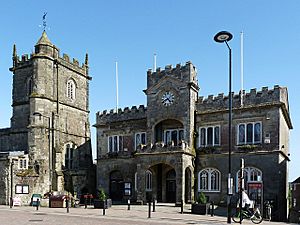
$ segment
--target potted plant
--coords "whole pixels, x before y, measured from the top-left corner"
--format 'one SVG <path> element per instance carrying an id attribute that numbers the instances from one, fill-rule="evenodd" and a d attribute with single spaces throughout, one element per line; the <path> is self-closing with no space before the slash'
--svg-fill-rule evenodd
<path id="1" fill-rule="evenodd" d="M 208 213 L 209 207 L 209 203 L 207 203 L 207 199 L 204 193 L 202 192 L 200 192 L 197 199 L 197 202 L 193 203 L 192 206 L 192 213 L 197 214 L 204 215 Z"/>
<path id="2" fill-rule="evenodd" d="M 98 208 L 103 209 L 105 206 L 106 210 L 108 207 L 111 207 L 111 199 L 108 199 L 106 194 L 104 190 L 104 189 L 100 188 L 102 189 L 99 189 L 98 194 L 98 198 L 95 198 L 94 201 L 94 208 Z"/>

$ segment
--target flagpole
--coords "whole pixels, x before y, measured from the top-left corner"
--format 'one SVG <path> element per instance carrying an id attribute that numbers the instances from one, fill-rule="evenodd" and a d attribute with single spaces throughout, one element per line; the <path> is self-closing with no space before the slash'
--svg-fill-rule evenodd
<path id="1" fill-rule="evenodd" d="M 241 72 L 240 70 L 241 74 L 241 94 L 240 92 L 241 96 L 240 98 L 241 102 L 240 103 L 242 108 L 244 103 L 243 101 L 244 99 L 243 100 L 244 96 L 244 89 L 243 85 L 244 81 L 243 82 L 244 76 L 244 70 L 243 66 L 244 68 L 243 62 L 244 64 L 243 60 L 244 62 L 243 55 L 243 32 L 240 33 L 241 41 Z"/>
<path id="2" fill-rule="evenodd" d="M 153 72 L 155 72 L 157 67 L 156 66 L 156 56 L 157 56 L 155 52 L 154 55 L 154 59 Z"/>
<path id="3" fill-rule="evenodd" d="M 116 60 L 115 65 L 115 69 L 116 75 L 115 73 L 116 77 L 116 113 L 118 113 L 119 103 L 119 98 L 118 93 L 119 95 L 118 90 L 118 63 Z"/>

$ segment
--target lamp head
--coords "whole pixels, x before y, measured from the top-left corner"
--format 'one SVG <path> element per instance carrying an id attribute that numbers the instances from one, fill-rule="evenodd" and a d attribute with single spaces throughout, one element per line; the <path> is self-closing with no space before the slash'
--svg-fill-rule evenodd
<path id="1" fill-rule="evenodd" d="M 214 40 L 219 43 L 227 42 L 231 40 L 233 37 L 234 36 L 230 33 L 226 31 L 220 31 L 222 32 L 218 32 L 214 37 Z"/>

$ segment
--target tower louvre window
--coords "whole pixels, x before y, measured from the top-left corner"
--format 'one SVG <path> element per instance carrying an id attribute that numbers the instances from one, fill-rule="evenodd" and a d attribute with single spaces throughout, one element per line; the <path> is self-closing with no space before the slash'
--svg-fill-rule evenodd
<path id="1" fill-rule="evenodd" d="M 76 87 L 75 83 L 71 78 L 67 83 L 67 91 L 66 89 L 67 93 L 67 97 L 71 100 L 75 100 L 75 95 Z"/>

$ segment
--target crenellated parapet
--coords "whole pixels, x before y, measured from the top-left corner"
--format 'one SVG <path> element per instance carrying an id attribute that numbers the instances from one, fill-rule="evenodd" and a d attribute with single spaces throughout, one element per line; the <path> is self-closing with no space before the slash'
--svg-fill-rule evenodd
<path id="1" fill-rule="evenodd" d="M 178 64 L 174 67 L 170 65 L 165 66 L 165 69 L 161 69 L 159 66 L 156 70 L 157 71 L 153 71 L 150 68 L 147 72 L 147 77 L 148 87 L 150 87 L 155 84 L 161 79 L 167 76 L 172 76 L 170 77 L 176 78 L 184 82 L 189 83 L 197 83 L 196 77 L 197 73 L 195 66 L 189 61 L 185 63 L 185 65 Z"/>
<path id="2" fill-rule="evenodd" d="M 64 53 L 62 57 L 59 56 L 57 62 L 62 65 L 72 69 L 73 70 L 82 74 L 88 75 L 88 66 L 87 55 L 85 61 L 85 62 L 81 64 L 79 62 L 76 58 L 70 59 L 69 55 Z"/>
<path id="3" fill-rule="evenodd" d="M 241 99 L 241 93 L 237 94 L 232 93 L 232 108 L 238 108 L 256 106 L 266 104 L 264 105 L 270 104 L 268 105 L 275 104 L 283 104 L 288 108 L 287 87 L 281 87 L 275 84 L 274 88 L 269 90 L 268 87 L 263 87 L 259 92 L 255 88 L 246 93 L 243 92 L 242 102 Z M 202 96 L 198 98 L 197 105 L 197 109 L 199 112 L 212 111 L 227 109 L 229 104 L 229 98 L 227 94 L 225 97 L 224 93 L 221 93 L 216 96 L 210 95 L 206 98 Z"/>
<path id="4" fill-rule="evenodd" d="M 105 110 L 101 112 L 97 112 L 96 115 L 96 119 L 97 123 L 96 126 L 99 125 L 103 125 L 107 123 L 125 121 L 132 120 L 145 119 L 146 117 L 147 108 L 143 105 L 138 106 L 140 107 L 134 106 L 130 107 L 132 108 L 126 107 L 123 110 L 119 108 L 117 113 L 114 109 L 112 109 L 109 111 Z"/>

